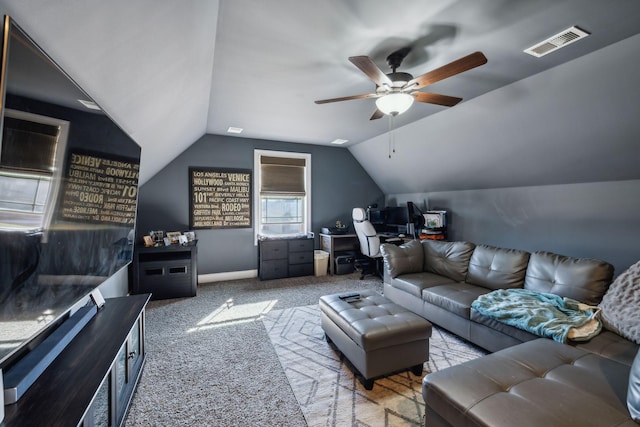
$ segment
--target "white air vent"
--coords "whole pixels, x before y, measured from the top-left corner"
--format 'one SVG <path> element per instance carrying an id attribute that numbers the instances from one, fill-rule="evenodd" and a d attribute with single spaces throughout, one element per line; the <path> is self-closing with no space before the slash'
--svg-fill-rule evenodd
<path id="1" fill-rule="evenodd" d="M 567 29 L 531 47 L 524 50 L 524 52 L 536 57 L 540 57 L 566 46 L 589 35 L 590 34 L 574 26 Z"/>

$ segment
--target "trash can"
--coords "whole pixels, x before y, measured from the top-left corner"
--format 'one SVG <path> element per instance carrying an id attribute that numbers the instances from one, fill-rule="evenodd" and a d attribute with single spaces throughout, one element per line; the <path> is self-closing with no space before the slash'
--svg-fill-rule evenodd
<path id="1" fill-rule="evenodd" d="M 325 251 L 321 250 L 314 250 L 314 268 L 315 276 L 323 276 L 327 274 L 328 266 L 329 253 Z"/>

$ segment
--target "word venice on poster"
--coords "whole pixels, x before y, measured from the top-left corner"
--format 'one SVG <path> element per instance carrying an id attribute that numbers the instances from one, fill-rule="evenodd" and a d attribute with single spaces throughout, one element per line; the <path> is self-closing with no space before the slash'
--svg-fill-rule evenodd
<path id="1" fill-rule="evenodd" d="M 251 170 L 189 167 L 190 207 L 190 229 L 229 228 L 248 228 L 252 227 L 251 218 Z"/>
<path id="2" fill-rule="evenodd" d="M 69 154 L 66 168 L 62 197 L 62 210 L 61 215 L 62 219 L 93 223 L 106 223 L 120 225 L 131 225 L 135 224 L 138 179 L 139 175 L 139 164 L 127 158 L 114 156 L 102 153 L 93 153 L 81 151 L 74 151 Z"/>

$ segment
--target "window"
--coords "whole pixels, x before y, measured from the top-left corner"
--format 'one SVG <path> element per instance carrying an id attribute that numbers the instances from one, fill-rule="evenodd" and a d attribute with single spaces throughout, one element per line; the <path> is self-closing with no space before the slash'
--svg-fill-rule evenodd
<path id="1" fill-rule="evenodd" d="M 254 166 L 256 182 L 254 195 L 255 199 L 256 235 L 289 236 L 307 234 L 310 230 L 310 175 L 310 154 L 255 150 L 254 159 Z"/>
<path id="2" fill-rule="evenodd" d="M 46 227 L 53 212 L 45 207 L 54 205 L 46 201 L 55 199 L 59 187 L 62 159 L 65 151 L 69 128 L 69 123 L 66 121 L 16 110 L 6 109 L 0 145 L 0 218 L 1 228 L 36 229 Z"/>

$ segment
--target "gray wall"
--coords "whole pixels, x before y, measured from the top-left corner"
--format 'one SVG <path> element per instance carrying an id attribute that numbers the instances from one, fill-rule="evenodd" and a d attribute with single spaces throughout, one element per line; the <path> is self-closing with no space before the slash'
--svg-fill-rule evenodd
<path id="1" fill-rule="evenodd" d="M 310 153 L 312 158 L 312 229 L 316 234 L 316 248 L 320 247 L 317 236 L 322 226 L 333 225 L 337 219 L 351 224 L 351 209 L 356 206 L 365 207 L 374 203 L 383 204 L 384 196 L 379 188 L 350 153 L 344 148 L 307 145 L 215 135 L 205 135 L 139 189 L 137 240 L 151 230 L 188 231 L 189 217 L 188 167 L 193 166 L 253 169 L 254 149 L 262 149 Z M 198 274 L 205 274 L 257 269 L 257 248 L 254 244 L 253 229 L 242 228 L 219 230 L 196 230 L 198 241 Z"/>
<path id="2" fill-rule="evenodd" d="M 544 250 L 575 257 L 588 257 L 605 260 L 614 265 L 616 276 L 640 259 L 640 180 L 541 186 L 390 195 L 388 199 L 391 204 L 402 204 L 413 200 L 422 210 L 427 206 L 431 209 L 442 208 L 450 211 L 449 240 L 461 240 L 529 251 Z"/>

